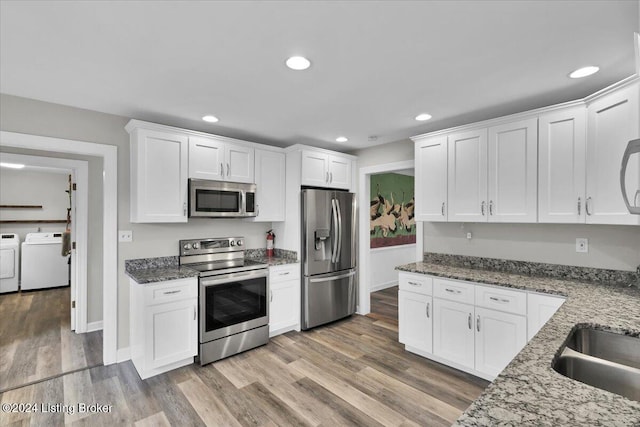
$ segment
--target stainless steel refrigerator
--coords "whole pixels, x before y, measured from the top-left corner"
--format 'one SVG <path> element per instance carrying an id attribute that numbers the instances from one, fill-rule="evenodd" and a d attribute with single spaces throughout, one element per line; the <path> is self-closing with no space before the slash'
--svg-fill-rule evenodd
<path id="1" fill-rule="evenodd" d="M 302 193 L 302 259 L 303 267 L 302 306 L 302 329 L 305 330 L 354 314 L 356 309 L 357 283 L 356 261 L 357 257 L 356 197 L 354 193 L 342 191 L 311 189 L 304 189 Z"/>

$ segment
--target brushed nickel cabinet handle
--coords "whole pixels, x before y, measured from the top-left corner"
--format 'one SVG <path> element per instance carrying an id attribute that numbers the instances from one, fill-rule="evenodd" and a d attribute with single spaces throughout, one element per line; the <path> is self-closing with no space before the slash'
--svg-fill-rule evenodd
<path id="1" fill-rule="evenodd" d="M 481 206 L 481 212 L 482 216 L 485 216 L 486 201 L 482 201 Z"/>
<path id="2" fill-rule="evenodd" d="M 489 213 L 492 217 L 494 215 L 493 210 L 493 202 L 494 201 L 490 200 L 489 205 Z"/>
<path id="3" fill-rule="evenodd" d="M 288 272 L 283 272 L 278 275 L 282 276 L 288 275 L 291 273 L 287 271 Z"/>
<path id="4" fill-rule="evenodd" d="M 477 331 L 480 332 L 480 317 L 481 316 L 477 315 L 477 321 L 476 325 L 477 327 Z"/>
<path id="5" fill-rule="evenodd" d="M 585 202 L 585 210 L 587 215 L 591 216 L 592 214 L 590 207 L 591 207 L 591 203 L 590 203 L 592 199 L 591 197 L 587 197 L 587 198 Z"/>
<path id="6" fill-rule="evenodd" d="M 273 300 L 273 293 L 271 289 L 270 291 L 270 302 L 274 301 Z"/>
<path id="7" fill-rule="evenodd" d="M 413 286 L 422 286 L 422 283 L 415 282 L 411 281 L 408 281 L 407 283 Z"/>
<path id="8" fill-rule="evenodd" d="M 449 289 L 451 288 L 445 288 L 445 291 L 450 293 L 461 294 L 461 291 L 459 290 Z"/>
<path id="9" fill-rule="evenodd" d="M 231 164 L 227 163 L 227 176 L 230 176 L 230 165 Z"/>
<path id="10" fill-rule="evenodd" d="M 222 162 L 220 164 L 220 173 L 221 177 L 224 177 L 224 166 Z"/>
<path id="11" fill-rule="evenodd" d="M 330 181 L 328 182 L 332 183 L 333 179 L 333 177 L 332 172 L 329 173 L 330 177 Z"/>
<path id="12" fill-rule="evenodd" d="M 181 290 L 174 290 L 172 291 L 165 291 L 164 293 L 165 295 L 176 294 L 181 292 Z"/>
<path id="13" fill-rule="evenodd" d="M 326 172 L 325 182 L 329 183 L 329 172 Z"/>
<path id="14" fill-rule="evenodd" d="M 441 211 L 442 216 L 445 216 L 445 202 L 442 202 Z"/>
<path id="15" fill-rule="evenodd" d="M 581 197 L 578 197 L 577 204 L 577 213 L 579 217 L 581 214 Z"/>
<path id="16" fill-rule="evenodd" d="M 194 311 L 193 309 L 194 316 L 193 320 L 196 320 L 197 314 L 196 306 L 194 306 Z"/>
<path id="17" fill-rule="evenodd" d="M 497 302 L 503 303 L 507 303 L 511 301 L 508 299 L 494 297 L 490 297 L 490 300 Z"/>
<path id="18" fill-rule="evenodd" d="M 468 328 L 471 329 L 472 329 L 472 317 L 471 313 L 469 313 L 468 318 Z"/>
<path id="19" fill-rule="evenodd" d="M 427 303 L 426 308 L 426 317 L 429 318 L 430 316 L 430 303 Z"/>

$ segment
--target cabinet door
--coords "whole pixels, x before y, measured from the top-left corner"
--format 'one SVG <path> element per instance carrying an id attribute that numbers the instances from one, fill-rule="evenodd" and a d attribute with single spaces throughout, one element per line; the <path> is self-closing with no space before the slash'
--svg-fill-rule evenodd
<path id="1" fill-rule="evenodd" d="M 448 220 L 464 222 L 487 222 L 488 211 L 487 202 L 487 129 L 479 129 L 462 133 L 450 135 L 448 141 Z"/>
<path id="2" fill-rule="evenodd" d="M 527 343 L 526 322 L 527 317 L 476 307 L 475 312 L 476 316 L 475 323 L 476 334 L 475 365 L 475 370 L 493 377 L 498 375 Z"/>
<path id="3" fill-rule="evenodd" d="M 429 353 L 433 352 L 433 334 L 432 330 L 433 320 L 433 314 L 432 297 L 407 291 L 400 290 L 398 295 L 399 331 L 399 341 L 407 345 Z"/>
<path id="4" fill-rule="evenodd" d="M 270 284 L 269 324 L 270 337 L 282 330 L 286 328 L 290 329 L 298 324 L 299 320 L 299 312 L 300 302 L 298 289 L 300 288 L 300 280 L 288 280 L 288 281 Z"/>
<path id="5" fill-rule="evenodd" d="M 417 221 L 447 222 L 447 216 L 446 202 L 447 196 L 447 136 L 439 136 L 417 141 L 415 145 L 416 174 L 415 178 L 416 204 L 416 213 L 415 217 Z"/>
<path id="6" fill-rule="evenodd" d="M 639 137 L 640 115 L 638 107 L 638 88 L 636 84 L 604 96 L 588 105 L 587 131 L 587 223 L 614 224 L 640 224 L 640 216 L 630 214 L 623 201 L 619 179 L 622 156 L 629 140 Z M 628 164 L 626 175 L 627 188 L 638 188 L 640 179 L 640 161 Z"/>
<path id="7" fill-rule="evenodd" d="M 537 118 L 533 118 L 489 128 L 488 154 L 489 152 L 488 168 L 489 222 L 537 222 Z"/>
<path id="8" fill-rule="evenodd" d="M 286 175 L 285 154 L 272 151 L 255 149 L 255 170 L 257 215 L 254 220 L 260 222 L 285 221 L 285 193 Z"/>
<path id="9" fill-rule="evenodd" d="M 196 137 L 189 137 L 189 178 L 217 180 L 224 180 L 225 144 L 221 141 L 210 138 Z"/>
<path id="10" fill-rule="evenodd" d="M 324 153 L 306 150 L 302 152 L 302 171 L 301 184 L 312 186 L 327 187 L 329 183 L 329 172 L 328 168 L 329 160 L 329 155 Z"/>
<path id="11" fill-rule="evenodd" d="M 434 298 L 433 341 L 433 353 L 438 356 L 460 366 L 472 369 L 474 368 L 474 334 L 473 323 L 474 308 L 472 305 L 466 304 Z"/>
<path id="12" fill-rule="evenodd" d="M 344 189 L 351 189 L 351 165 L 352 161 L 350 159 L 338 156 L 332 155 L 329 158 L 329 186 L 333 188 Z"/>
<path id="13" fill-rule="evenodd" d="M 149 223 L 154 222 L 187 222 L 187 181 L 188 159 L 188 137 L 178 134 L 139 129 L 134 131 L 133 138 L 131 165 L 131 222 Z"/>
<path id="14" fill-rule="evenodd" d="M 146 307 L 146 345 L 147 369 L 161 368 L 166 365 L 197 355 L 198 330 L 197 317 L 197 300 L 191 299 L 172 303 L 160 304 Z"/>
<path id="15" fill-rule="evenodd" d="M 252 148 L 227 143 L 225 147 L 225 181 L 247 183 L 254 183 L 254 149 Z"/>
<path id="16" fill-rule="evenodd" d="M 538 221 L 545 223 L 584 223 L 586 214 L 584 209 L 585 197 L 586 132 L 586 109 L 581 106 L 541 115 L 539 119 L 539 160 Z"/>
<path id="17" fill-rule="evenodd" d="M 566 299 L 559 297 L 529 293 L 527 297 L 527 339 L 531 340 L 539 331 L 560 307 Z"/>

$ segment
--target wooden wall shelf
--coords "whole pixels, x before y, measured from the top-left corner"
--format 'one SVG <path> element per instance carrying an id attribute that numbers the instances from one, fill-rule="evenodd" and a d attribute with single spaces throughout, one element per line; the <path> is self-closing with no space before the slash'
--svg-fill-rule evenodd
<path id="1" fill-rule="evenodd" d="M 68 220 L 0 220 L 0 224 L 29 224 L 50 223 L 57 223 L 66 224 Z"/>
<path id="2" fill-rule="evenodd" d="M 0 208 L 5 209 L 41 209 L 44 207 L 41 205 L 0 205 Z"/>

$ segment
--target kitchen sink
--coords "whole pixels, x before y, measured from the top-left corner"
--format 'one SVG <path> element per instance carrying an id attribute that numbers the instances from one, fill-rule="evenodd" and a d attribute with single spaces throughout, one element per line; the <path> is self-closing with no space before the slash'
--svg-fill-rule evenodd
<path id="1" fill-rule="evenodd" d="M 562 375 L 589 385 L 621 395 L 633 400 L 640 401 L 640 338 L 623 335 L 591 328 L 578 328 L 571 333 L 561 354 L 554 364 L 553 369 Z"/>

